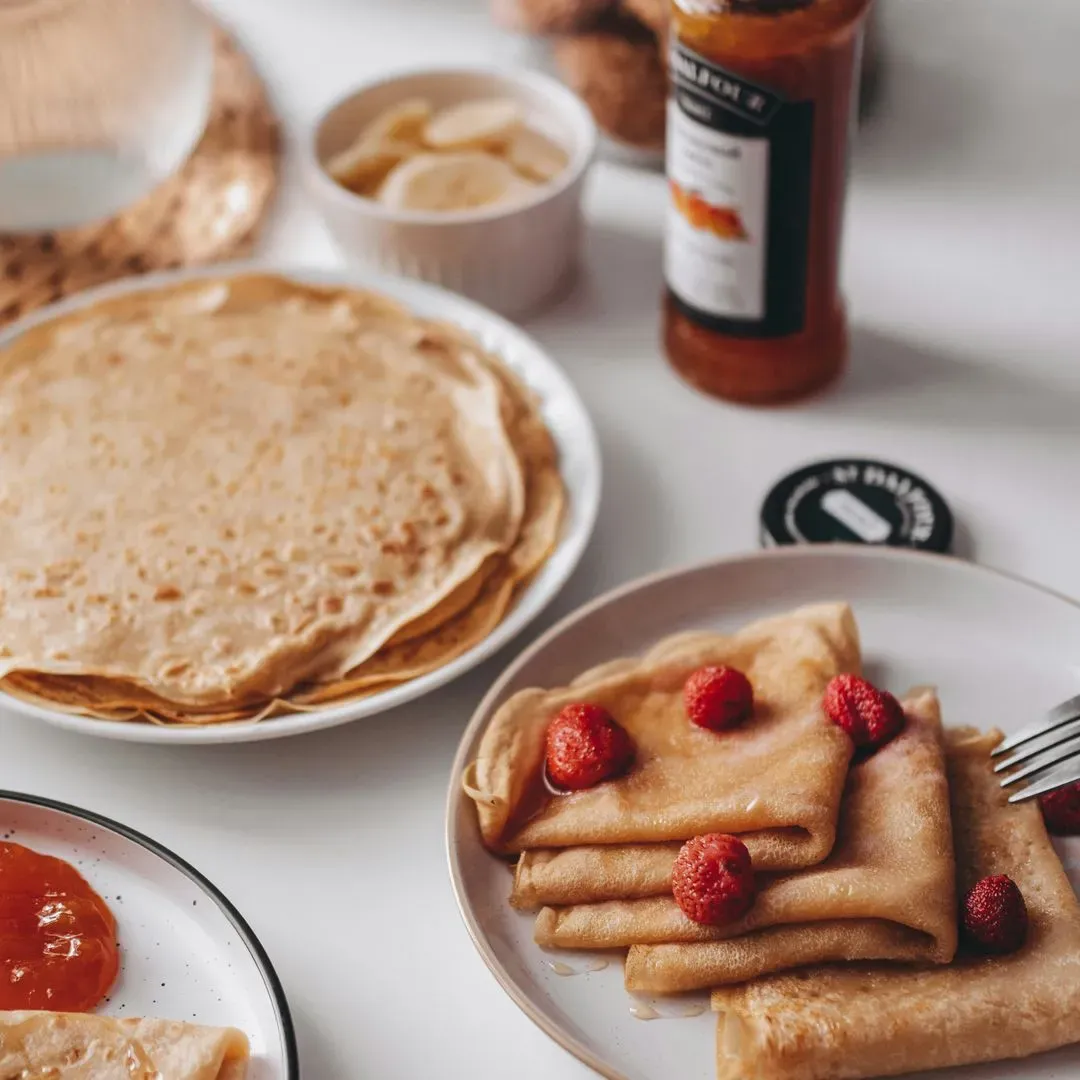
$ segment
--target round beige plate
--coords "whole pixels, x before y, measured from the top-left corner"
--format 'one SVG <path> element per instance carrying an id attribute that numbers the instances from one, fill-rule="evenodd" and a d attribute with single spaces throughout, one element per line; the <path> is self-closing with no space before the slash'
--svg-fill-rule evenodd
<path id="1" fill-rule="evenodd" d="M 594 528 L 600 498 L 601 460 L 593 424 L 576 390 L 558 364 L 529 336 L 513 324 L 477 304 L 435 286 L 376 274 L 347 271 L 297 270 L 250 263 L 149 275 L 92 289 L 48 307 L 0 331 L 0 349 L 31 326 L 105 298 L 205 277 L 263 271 L 283 274 L 301 282 L 320 285 L 344 285 L 373 290 L 398 300 L 419 314 L 461 325 L 508 365 L 539 397 L 543 417 L 556 443 L 567 497 L 566 517 L 560 543 L 497 628 L 474 648 L 434 671 L 369 697 L 254 723 L 229 723 L 184 727 L 105 721 L 49 709 L 0 693 L 0 707 L 87 734 L 138 742 L 177 743 L 216 743 L 258 741 L 327 728 L 370 716 L 430 693 L 479 664 L 520 633 L 556 595 L 578 563 Z"/>
<path id="2" fill-rule="evenodd" d="M 647 578 L 609 593 L 557 624 L 513 663 L 481 703 L 464 736 L 454 764 L 448 805 L 447 844 L 453 887 L 469 933 L 491 971 L 518 1006 L 552 1038 L 604 1076 L 617 1080 L 710 1080 L 714 1075 L 714 1026 L 705 995 L 669 1001 L 637 1001 L 624 992 L 619 958 L 597 971 L 597 956 L 544 953 L 532 943 L 532 918 L 509 909 L 510 872 L 481 846 L 472 805 L 460 792 L 460 774 L 474 756 L 485 725 L 503 700 L 524 687 L 564 685 L 587 668 L 617 657 L 636 655 L 660 638 L 682 630 L 708 627 L 729 632 L 752 620 L 814 601 L 847 599 L 855 609 L 861 630 L 869 677 L 895 688 L 929 683 L 939 687 L 947 723 L 1014 730 L 1080 689 L 1080 605 L 1026 582 L 959 560 L 878 549 L 836 546 L 781 549 L 738 557 Z M 1048 1080 L 1080 1075 L 1079 1046 L 1024 1061 L 948 1071 L 948 1080 Z M 1080 887 L 1080 839 L 1061 847 L 1075 887 Z M 660 1014 L 647 1023 L 632 1013 Z"/>

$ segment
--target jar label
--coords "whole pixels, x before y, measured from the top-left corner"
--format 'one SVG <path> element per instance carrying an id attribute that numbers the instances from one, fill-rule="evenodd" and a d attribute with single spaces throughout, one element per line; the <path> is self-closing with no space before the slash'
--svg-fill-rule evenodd
<path id="1" fill-rule="evenodd" d="M 716 65 L 675 40 L 671 53 L 672 90 L 668 108 L 667 159 L 669 201 L 664 264 L 665 279 L 677 307 L 698 325 L 732 336 L 767 338 L 797 333 L 804 325 L 807 275 L 814 109 L 813 102 L 790 102 L 773 90 L 755 84 Z"/>

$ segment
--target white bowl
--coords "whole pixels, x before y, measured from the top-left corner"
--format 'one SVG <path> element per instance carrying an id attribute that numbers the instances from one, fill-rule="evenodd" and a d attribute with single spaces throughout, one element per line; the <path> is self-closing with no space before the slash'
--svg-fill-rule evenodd
<path id="1" fill-rule="evenodd" d="M 519 315 L 534 310 L 555 293 L 572 270 L 580 248 L 582 195 L 585 176 L 596 153 L 597 133 L 591 115 L 577 96 L 553 79 L 536 72 L 506 73 L 497 70 L 446 69 L 397 75 L 363 87 L 339 99 L 319 119 L 304 151 L 305 182 L 345 259 L 362 267 L 429 281 L 469 297 L 504 314 Z M 391 210 L 371 199 L 355 195 L 334 181 L 325 170 L 326 162 L 349 145 L 368 123 L 390 106 L 412 97 L 428 98 L 437 109 L 467 100 L 490 97 L 510 98 L 523 105 L 527 124 L 561 144 L 570 157 L 566 169 L 529 200 L 507 206 L 446 213 Z"/>

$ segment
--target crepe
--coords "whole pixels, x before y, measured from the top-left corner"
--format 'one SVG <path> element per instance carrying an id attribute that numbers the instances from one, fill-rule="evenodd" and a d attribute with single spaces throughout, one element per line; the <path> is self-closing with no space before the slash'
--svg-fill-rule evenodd
<path id="1" fill-rule="evenodd" d="M 336 700 L 361 690 L 385 687 L 441 667 L 487 636 L 502 619 L 517 592 L 524 587 L 557 546 L 565 507 L 565 491 L 559 471 L 556 447 L 538 409 L 535 398 L 506 367 L 487 354 L 479 354 L 504 391 L 504 421 L 525 479 L 525 507 L 519 533 L 507 556 L 492 558 L 479 574 L 435 610 L 408 627 L 388 643 L 388 647 L 342 677 L 293 696 L 292 701 L 306 704 Z M 457 327 L 440 326 L 465 349 L 471 340 Z"/>
<path id="2" fill-rule="evenodd" d="M 670 894 L 672 867 L 682 845 L 681 841 L 668 843 L 625 845 L 586 845 L 557 849 L 535 849 L 522 852 L 515 866 L 511 905 L 523 910 L 532 910 L 547 906 L 568 906 L 612 900 L 633 900 Z M 750 834 L 741 836 L 757 870 L 774 871 L 792 869 L 791 855 L 787 845 L 776 845 L 772 834 Z M 691 631 L 672 636 L 656 646 L 650 655 L 655 659 L 709 646 L 716 636 L 706 632 Z M 615 675 L 632 667 L 635 661 L 619 660 L 588 673 L 591 678 Z"/>
<path id="3" fill-rule="evenodd" d="M 749 960 L 754 954 L 753 940 L 775 940 L 778 950 L 793 944 L 793 923 L 823 924 L 828 919 L 873 918 L 884 940 L 902 942 L 922 959 L 930 948 L 936 959 L 949 960 L 956 945 L 952 900 L 954 868 L 938 702 L 933 692 L 923 691 L 904 702 L 908 719 L 904 732 L 875 755 L 851 767 L 840 811 L 836 847 L 822 864 L 793 874 L 763 878 L 754 906 L 745 918 L 725 928 L 704 927 L 686 918 L 671 896 L 671 863 L 680 845 L 656 845 L 665 857 L 638 864 L 628 854 L 643 849 L 615 848 L 605 881 L 625 878 L 625 892 L 649 898 L 543 908 L 536 922 L 536 940 L 545 947 L 606 948 L 667 942 L 714 942 L 713 946 L 667 946 L 631 950 L 626 974 L 652 982 L 652 990 L 691 988 L 658 985 L 685 970 L 686 979 L 712 954 L 718 982 L 727 958 L 738 951 Z M 597 888 L 584 877 L 594 863 L 593 849 L 569 849 L 532 862 L 531 879 L 554 865 L 567 891 L 595 892 Z M 784 933 L 765 938 L 750 932 L 783 925 Z M 922 894 L 932 886 L 940 894 L 928 905 Z M 881 925 L 885 919 L 910 930 L 905 934 Z M 556 883 L 550 874 L 546 883 L 551 892 Z"/>
<path id="4" fill-rule="evenodd" d="M 671 894 L 673 864 L 683 843 L 679 841 L 663 844 L 641 845 L 589 845 L 560 849 L 540 849 L 523 852 L 515 867 L 511 905 L 522 910 L 531 910 L 547 906 L 587 905 L 608 900 L 635 900 Z M 741 838 L 747 845 L 754 865 L 760 869 L 773 869 L 770 847 L 759 845 L 754 834 L 744 834 Z"/>
<path id="5" fill-rule="evenodd" d="M 947 864 L 933 869 L 947 879 L 952 861 L 943 755 L 940 746 L 940 708 L 932 691 L 919 691 L 903 703 L 909 718 L 904 733 L 874 756 L 851 767 L 840 809 L 836 846 L 825 861 L 814 868 L 781 877 L 764 877 L 755 906 L 745 919 L 724 929 L 703 927 L 684 917 L 671 896 L 671 870 L 681 844 L 605 848 L 600 846 L 524 853 L 518 863 L 512 902 L 524 909 L 535 896 L 584 896 L 584 901 L 546 903 L 536 923 L 537 941 L 544 946 L 572 948 L 622 947 L 640 943 L 719 940 L 778 923 L 821 920 L 820 905 L 843 902 L 850 918 L 866 908 L 896 911 L 897 896 L 882 895 L 875 877 L 882 870 L 923 862 L 931 850 Z M 918 830 L 912 833 L 880 809 L 890 805 L 904 805 L 919 813 Z M 615 898 L 611 902 L 591 900 L 602 890 Z M 923 866 L 915 876 L 920 879 L 931 868 Z M 600 883 L 590 875 L 599 871 Z"/>
<path id="6" fill-rule="evenodd" d="M 77 679 L 19 673 L 8 677 L 4 689 L 30 700 L 114 720 L 148 719 L 153 721 L 210 723 L 260 719 L 374 693 L 443 666 L 485 638 L 500 622 L 515 599 L 558 544 L 565 504 L 565 493 L 558 467 L 556 448 L 532 394 L 501 363 L 486 354 L 480 354 L 505 391 L 504 421 L 525 477 L 525 510 L 518 537 L 507 555 L 490 557 L 480 570 L 435 607 L 397 632 L 376 654 L 337 680 L 300 686 L 286 697 L 256 702 L 242 708 L 207 711 L 176 707 L 158 696 L 112 680 L 84 676 Z M 457 328 L 445 327 L 447 334 L 458 337 L 464 348 L 468 339 Z"/>
<path id="7" fill-rule="evenodd" d="M 801 872 L 763 880 L 753 906 L 744 918 L 726 927 L 705 927 L 687 919 L 671 896 L 541 911 L 535 934 L 542 945 L 595 948 L 631 945 L 624 970 L 628 990 L 664 993 L 710 988 L 809 963 L 829 961 L 885 960 L 948 963 L 957 949 L 955 867 L 939 707 L 936 696 L 928 690 L 905 701 L 906 729 L 877 753 L 851 768 L 840 814 L 836 847 L 824 863 Z"/>
<path id="8" fill-rule="evenodd" d="M 93 1014 L 30 1012 L 0 1012 L 0 1077 L 49 1078 L 53 1080 L 244 1080 L 249 1053 L 248 1040 L 238 1029 L 207 1027 L 175 1021 L 151 1019 L 121 1019 Z"/>
<path id="9" fill-rule="evenodd" d="M 146 720 L 159 723 L 203 724 L 248 721 L 256 722 L 278 715 L 315 710 L 325 703 L 349 700 L 375 693 L 444 665 L 487 636 L 500 622 L 513 598 L 513 585 L 504 567 L 479 584 L 479 595 L 471 606 L 430 632 L 386 647 L 356 669 L 356 674 L 326 685 L 303 684 L 288 695 L 237 708 L 203 712 L 180 708 L 150 694 L 138 695 L 113 682 L 93 678 L 67 679 L 45 676 L 26 678 L 20 675 L 11 676 L 4 682 L 5 691 L 35 703 L 112 721 Z"/>
<path id="10" fill-rule="evenodd" d="M 687 918 L 671 896 L 670 866 L 660 894 L 645 899 L 542 908 L 536 920 L 535 941 L 545 947 L 585 949 L 632 947 L 627 962 L 627 983 L 632 989 L 672 992 L 735 982 L 789 964 L 789 957 L 813 961 L 816 941 L 844 941 L 844 934 L 832 933 L 832 922 L 865 921 L 857 953 L 828 959 L 877 958 L 950 961 L 955 950 L 955 873 L 939 705 L 933 691 L 920 691 L 903 702 L 907 719 L 904 730 L 891 743 L 851 768 L 840 808 L 836 844 L 828 858 L 818 866 L 785 875 L 761 877 L 756 902 L 744 918 L 725 927 L 705 927 Z M 869 951 L 876 935 L 882 951 Z"/>
<path id="11" fill-rule="evenodd" d="M 112 680 L 84 676 L 77 679 L 19 673 L 8 677 L 3 688 L 28 700 L 116 720 L 146 719 L 171 722 L 233 722 L 307 710 L 325 703 L 374 693 L 445 665 L 486 637 L 500 623 L 514 599 L 557 546 L 565 508 L 565 490 L 559 473 L 556 448 L 530 393 L 492 357 L 486 360 L 507 391 L 507 426 L 526 479 L 525 512 L 517 540 L 507 555 L 491 557 L 478 571 L 438 605 L 400 630 L 373 656 L 336 681 L 300 687 L 283 699 L 255 702 L 243 708 L 207 711 L 177 707 L 155 695 Z"/>
<path id="12" fill-rule="evenodd" d="M 483 841 L 498 852 L 589 844 L 630 844 L 686 839 L 701 832 L 722 831 L 743 834 L 749 847 L 776 866 L 795 867 L 821 862 L 833 845 L 839 803 L 852 749 L 848 737 L 824 717 L 819 703 L 825 686 L 834 675 L 859 668 L 858 636 L 851 610 L 842 604 L 826 604 L 763 620 L 732 636 L 696 633 L 661 643 L 642 659 L 615 661 L 580 677 L 569 688 L 524 690 L 500 707 L 481 740 L 478 758 L 466 775 L 466 789 L 476 802 Z M 590 789 L 554 797 L 543 786 L 544 737 L 548 723 L 568 702 L 591 701 L 606 706 L 636 742 L 636 761 L 627 775 Z M 755 688 L 755 714 L 737 729 L 717 734 L 697 727 L 686 720 L 681 691 L 689 673 L 706 664 L 729 664 L 745 672 Z"/>
<path id="13" fill-rule="evenodd" d="M 483 362 L 451 336 L 371 293 L 308 288 L 276 277 L 252 275 L 190 284 L 104 301 L 28 331 L 0 353 L 0 501 L 7 512 L 0 542 L 2 672 L 25 670 L 122 678 L 178 704 L 198 705 L 278 693 L 312 672 L 348 671 L 475 573 L 488 556 L 512 547 L 524 513 L 524 479 L 504 426 L 502 387 Z"/>
<path id="14" fill-rule="evenodd" d="M 415 677 L 452 660 L 489 633 L 558 541 L 565 497 L 553 442 L 531 393 L 463 329 L 421 319 L 373 293 L 309 288 L 280 278 L 252 275 L 137 295 L 99 305 L 25 334 L 0 355 L 0 418 L 48 392 L 77 402 L 53 440 L 57 454 L 80 457 L 110 512 L 84 530 L 55 529 L 43 547 L 29 534 L 0 570 L 0 596 L 8 577 L 20 582 L 0 612 L 0 672 L 4 689 L 29 700 L 112 719 L 206 722 L 247 719 L 364 693 Z M 61 525 L 65 511 L 88 512 L 73 483 L 49 481 L 56 463 L 46 451 L 14 493 L 0 473 L 0 506 L 43 521 L 41 503 Z M 145 499 L 127 495 L 143 468 L 170 471 L 183 478 Z M 29 459 L 30 422 L 22 422 L 13 436 L 0 434 L 0 468 L 9 455 Z M 170 416 L 151 433 L 148 415 L 157 405 Z"/>
<path id="15" fill-rule="evenodd" d="M 963 947 L 952 965 L 925 971 L 866 965 L 853 968 L 818 968 L 769 978 L 714 992 L 712 1005 L 719 1013 L 718 1080 L 852 1080 L 1026 1056 L 1080 1040 L 1080 906 L 1045 830 L 1038 807 L 1033 801 L 1011 806 L 990 769 L 989 752 L 1001 737 L 965 730 L 947 732 L 948 764 L 960 892 L 987 875 L 1009 874 L 1024 894 L 1030 921 L 1028 940 L 1019 952 L 998 958 L 966 955 Z"/>

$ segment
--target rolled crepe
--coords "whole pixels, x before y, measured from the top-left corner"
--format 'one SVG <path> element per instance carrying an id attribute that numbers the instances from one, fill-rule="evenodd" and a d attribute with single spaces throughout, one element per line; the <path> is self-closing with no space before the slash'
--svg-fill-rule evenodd
<path id="1" fill-rule="evenodd" d="M 806 608 L 754 624 L 731 637 L 699 633 L 668 639 L 639 660 L 619 660 L 584 675 L 567 688 L 520 691 L 498 710 L 484 736 L 465 789 L 476 800 L 483 841 L 495 851 L 518 852 L 529 848 L 672 841 L 715 830 L 738 834 L 772 866 L 791 868 L 819 863 L 833 847 L 839 803 L 852 750 L 849 738 L 824 717 L 819 703 L 826 684 L 835 674 L 859 670 L 858 634 L 850 608 L 840 603 Z M 567 704 L 581 701 L 603 704 L 629 732 L 636 746 L 635 764 L 626 776 L 572 794 L 550 795 L 543 784 L 545 732 L 550 721 Z M 683 684 L 695 669 L 710 664 L 728 664 L 745 672 L 755 689 L 755 714 L 737 729 L 717 734 L 697 727 L 688 721 L 682 701 Z"/>
<path id="2" fill-rule="evenodd" d="M 661 844 L 621 845 L 590 845 L 561 849 L 538 849 L 523 852 L 515 867 L 511 904 L 523 911 L 547 906 L 565 906 L 595 903 L 608 900 L 631 900 L 670 895 L 672 888 L 672 869 L 682 841 Z M 783 847 L 777 852 L 775 844 L 761 843 L 762 834 L 744 834 L 741 838 L 748 848 L 755 868 L 764 870 L 779 869 L 771 864 L 771 856 L 788 854 Z"/>
<path id="3" fill-rule="evenodd" d="M 199 1026 L 177 1021 L 150 1019 L 121 1019 L 103 1015 L 36 1011 L 0 1011 L 0 1077 L 48 1077 L 52 1080 L 130 1080 L 141 1076 L 158 1080 L 244 1080 L 250 1050 L 246 1036 L 236 1029 Z"/>
<path id="4" fill-rule="evenodd" d="M 1080 906 L 1048 837 L 1036 804 L 1009 805 L 990 768 L 989 753 L 1000 737 L 966 730 L 946 734 L 960 890 L 987 875 L 1009 874 L 1023 892 L 1031 922 L 1023 949 L 1005 957 L 975 957 L 961 949 L 953 965 L 925 971 L 864 965 L 854 968 L 814 968 L 715 991 L 712 1005 L 718 1012 L 718 1080 L 854 1080 L 1021 1057 L 1080 1041 Z"/>
<path id="5" fill-rule="evenodd" d="M 751 909 L 743 919 L 723 927 L 703 926 L 687 918 L 671 896 L 542 910 L 536 922 L 536 940 L 547 947 L 596 948 L 631 946 L 626 965 L 626 985 L 633 990 L 663 993 L 709 988 L 808 963 L 878 959 L 948 963 L 956 949 L 955 865 L 939 706 L 935 693 L 925 690 L 905 701 L 906 725 L 902 733 L 875 754 L 851 768 L 840 815 L 837 844 L 828 859 L 817 867 L 764 881 Z"/>

